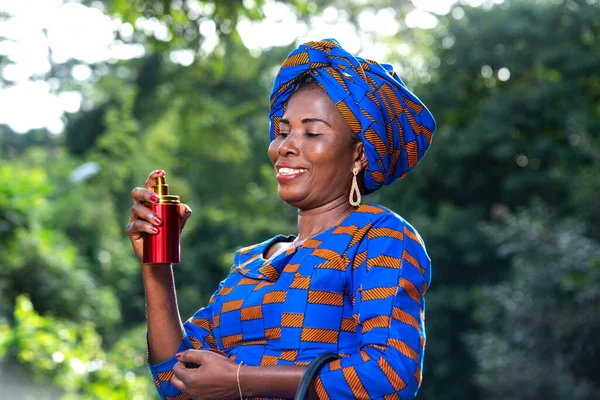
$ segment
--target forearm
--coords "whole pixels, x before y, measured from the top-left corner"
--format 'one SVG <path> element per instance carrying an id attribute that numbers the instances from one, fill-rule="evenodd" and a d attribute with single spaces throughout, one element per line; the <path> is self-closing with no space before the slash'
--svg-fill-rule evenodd
<path id="1" fill-rule="evenodd" d="M 183 335 L 183 327 L 180 319 L 176 295 L 172 266 L 167 264 L 145 264 L 141 265 L 146 300 L 148 339 L 148 351 L 150 364 L 158 364 L 171 358 L 178 351 Z"/>
<path id="2" fill-rule="evenodd" d="M 274 366 L 242 366 L 240 369 L 240 384 L 242 391 L 243 397 L 271 397 L 294 398 L 298 386 L 306 369 L 306 366 L 280 365 Z M 316 395 L 312 387 L 310 397 L 312 399 L 316 399 Z"/>

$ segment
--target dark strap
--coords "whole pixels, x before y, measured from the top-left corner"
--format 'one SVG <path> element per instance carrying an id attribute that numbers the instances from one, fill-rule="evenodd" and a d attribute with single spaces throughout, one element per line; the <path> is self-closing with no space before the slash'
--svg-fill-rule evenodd
<path id="1" fill-rule="evenodd" d="M 305 371 L 302 378 L 300 382 L 294 399 L 297 400 L 307 400 L 312 382 L 315 377 L 319 372 L 322 367 L 326 364 L 330 362 L 340 358 L 340 356 L 334 353 L 323 353 L 314 359 L 309 365 Z"/>

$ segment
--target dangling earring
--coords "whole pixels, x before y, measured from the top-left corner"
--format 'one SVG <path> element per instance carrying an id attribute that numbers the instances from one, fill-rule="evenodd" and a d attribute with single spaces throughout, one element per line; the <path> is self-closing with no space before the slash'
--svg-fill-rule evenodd
<path id="1" fill-rule="evenodd" d="M 349 201 L 352 206 L 359 206 L 361 201 L 361 194 L 358 185 L 357 180 L 357 176 L 359 172 L 359 168 L 358 167 L 354 167 L 352 172 L 354 176 L 353 176 L 351 189 L 349 197 Z"/>

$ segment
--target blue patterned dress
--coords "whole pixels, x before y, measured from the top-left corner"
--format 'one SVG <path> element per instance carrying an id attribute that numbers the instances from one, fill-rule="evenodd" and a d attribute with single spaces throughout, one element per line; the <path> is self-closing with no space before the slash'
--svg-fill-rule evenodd
<path id="1" fill-rule="evenodd" d="M 263 252 L 275 241 L 290 241 L 294 238 L 279 235 L 264 242 L 238 251 L 231 271 L 211 298 L 208 305 L 184 323 L 185 333 L 179 350 L 210 348 L 222 349 L 230 359 L 249 365 L 306 365 L 322 352 L 335 352 L 343 357 L 324 366 L 314 383 L 321 399 L 413 399 L 420 385 L 425 341 L 424 314 L 424 297 L 431 278 L 430 263 L 423 241 L 413 227 L 395 213 L 378 205 L 362 205 L 339 224 L 307 240 L 299 247 L 280 254 L 270 260 L 263 259 Z M 150 366 L 158 391 L 163 399 L 188 399 L 169 383 L 176 360 L 174 356 L 165 362 Z"/>

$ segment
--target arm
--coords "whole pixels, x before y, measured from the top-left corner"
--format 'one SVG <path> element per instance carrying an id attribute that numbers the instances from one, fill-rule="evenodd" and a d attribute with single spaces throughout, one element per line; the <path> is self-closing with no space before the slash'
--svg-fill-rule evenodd
<path id="1" fill-rule="evenodd" d="M 172 359 L 176 353 L 188 349 L 217 348 L 212 331 L 213 327 L 212 314 L 212 302 L 223 285 L 223 281 L 212 296 L 207 307 L 200 309 L 187 321 L 182 325 L 177 304 L 172 267 L 168 265 L 143 265 L 144 288 L 146 293 L 148 336 L 148 363 L 153 364 L 159 364 Z"/>
<path id="2" fill-rule="evenodd" d="M 140 262 L 146 301 L 148 331 L 147 336 L 148 362 L 158 391 L 163 399 L 177 398 L 181 400 L 182 393 L 171 384 L 170 380 L 173 375 L 173 368 L 177 361 L 175 354 L 192 348 L 197 349 L 216 346 L 212 332 L 212 311 L 210 306 L 200 310 L 192 318 L 182 325 L 179 314 L 172 267 L 170 264 L 143 264 L 143 246 L 144 234 L 156 234 L 162 222 L 145 204 L 154 203 L 160 200 L 151 189 L 157 183 L 157 178 L 164 175 L 164 170 L 155 170 L 149 175 L 144 188 L 138 187 L 132 190 L 133 205 L 127 231 L 137 258 Z M 179 208 L 182 229 L 192 212 L 188 205 L 182 204 Z"/>
<path id="3" fill-rule="evenodd" d="M 175 290 L 172 268 L 170 264 L 143 264 L 143 243 L 145 234 L 152 235 L 159 232 L 162 221 L 145 205 L 159 202 L 159 198 L 151 189 L 157 182 L 158 177 L 164 176 L 164 170 L 155 170 L 148 177 L 143 188 L 137 187 L 132 190 L 132 200 L 133 204 L 129 221 L 126 230 L 136 256 L 140 262 L 146 299 L 148 328 L 148 362 L 159 363 L 169 359 L 177 349 L 183 336 L 183 329 L 180 319 Z M 191 214 L 191 209 L 186 204 L 181 204 L 179 208 L 182 229 Z"/>
<path id="4" fill-rule="evenodd" d="M 148 343 L 148 362 L 152 364 L 159 364 L 171 358 L 177 351 L 181 344 L 183 336 L 183 327 L 180 319 L 175 289 L 172 266 L 168 264 L 142 264 L 142 273 L 144 288 L 146 296 L 147 319 L 148 333 L 147 337 Z"/>
<path id="5" fill-rule="evenodd" d="M 366 247 L 366 260 L 352 272 L 353 292 L 355 297 L 353 313 L 358 323 L 357 332 L 360 336 L 360 351 L 326 365 L 315 381 L 315 387 L 319 398 L 341 399 L 346 398 L 393 398 L 406 400 L 414 397 L 420 385 L 425 341 L 424 316 L 424 295 L 430 281 L 430 261 L 420 238 L 412 228 L 390 215 L 377 221 L 368 233 Z"/>
<path id="6" fill-rule="evenodd" d="M 182 325 L 179 318 L 171 267 L 162 266 L 163 270 L 148 272 L 149 277 L 155 274 L 161 275 L 155 286 L 149 279 L 148 285 L 144 280 L 145 291 L 152 294 L 147 298 L 148 308 L 148 361 L 155 385 L 162 399 L 181 398 L 182 393 L 172 382 L 174 368 L 178 361 L 176 354 L 192 349 L 216 349 L 216 345 L 212 331 L 213 326 L 212 315 L 212 302 L 223 285 L 222 281 L 206 307 L 199 310 Z M 157 360 L 156 351 L 160 352 L 161 358 Z"/>
<path id="7" fill-rule="evenodd" d="M 273 366 L 242 367 L 240 371 L 240 384 L 244 397 L 265 397 L 293 399 L 299 384 L 306 369 L 306 366 L 294 366 L 277 365 Z M 316 394 L 312 392 L 311 399 L 316 398 Z"/>

